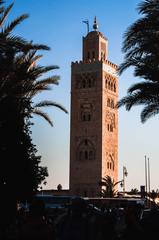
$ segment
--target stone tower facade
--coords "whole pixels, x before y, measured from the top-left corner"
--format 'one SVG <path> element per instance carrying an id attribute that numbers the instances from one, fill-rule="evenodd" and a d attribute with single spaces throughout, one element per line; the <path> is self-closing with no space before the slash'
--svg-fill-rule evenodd
<path id="1" fill-rule="evenodd" d="M 83 37 L 83 56 L 82 61 L 76 62 L 72 62 L 71 71 L 71 124 L 70 147 L 70 194 L 81 196 L 95 197 L 100 195 L 101 189 L 99 181 L 108 174 L 116 183 L 118 180 L 118 110 L 114 107 L 118 99 L 118 81 L 116 73 L 117 66 L 108 60 L 108 40 L 104 37 L 102 33 L 98 31 L 98 27 L 95 18 L 93 27 L 93 31 L 89 32 L 86 37 Z"/>

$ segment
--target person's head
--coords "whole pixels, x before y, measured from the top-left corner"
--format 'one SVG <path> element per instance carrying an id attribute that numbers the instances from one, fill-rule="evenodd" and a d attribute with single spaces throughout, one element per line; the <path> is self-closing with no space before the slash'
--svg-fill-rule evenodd
<path id="1" fill-rule="evenodd" d="M 72 207 L 71 205 L 72 212 L 77 214 L 81 213 L 81 214 L 86 211 L 87 206 L 85 200 L 81 198 L 76 198 L 72 200 Z"/>
<path id="2" fill-rule="evenodd" d="M 43 201 L 39 199 L 34 199 L 31 204 L 29 209 L 30 211 L 30 215 L 35 216 L 43 216 L 45 212 L 45 205 Z"/>

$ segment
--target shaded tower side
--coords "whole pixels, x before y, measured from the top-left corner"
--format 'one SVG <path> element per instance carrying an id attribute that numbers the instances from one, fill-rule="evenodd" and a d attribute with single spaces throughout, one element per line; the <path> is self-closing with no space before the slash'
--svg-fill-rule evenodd
<path id="1" fill-rule="evenodd" d="M 98 185 L 99 179 L 101 179 L 102 171 L 102 137 L 102 123 L 101 125 L 102 117 L 102 99 L 101 88 L 102 90 L 101 81 L 102 76 L 101 73 L 101 62 L 97 62 L 90 63 L 73 63 L 72 66 L 71 108 L 71 131 L 70 154 L 70 189 L 72 194 L 83 196 L 95 196 L 99 195 L 100 189 Z"/>

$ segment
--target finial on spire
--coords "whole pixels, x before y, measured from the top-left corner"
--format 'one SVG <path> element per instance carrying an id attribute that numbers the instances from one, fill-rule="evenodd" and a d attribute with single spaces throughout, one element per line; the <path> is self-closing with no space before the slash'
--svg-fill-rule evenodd
<path id="1" fill-rule="evenodd" d="M 97 20 L 96 22 L 96 17 L 95 15 L 94 20 L 93 28 L 96 32 L 98 28 Z"/>

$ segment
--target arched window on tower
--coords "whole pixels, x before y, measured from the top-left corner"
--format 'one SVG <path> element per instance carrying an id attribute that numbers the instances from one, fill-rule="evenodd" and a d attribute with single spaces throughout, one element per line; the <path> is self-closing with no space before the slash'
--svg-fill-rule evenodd
<path id="1" fill-rule="evenodd" d="M 89 160 L 94 160 L 95 158 L 95 151 L 90 150 L 89 153 Z"/>
<path id="2" fill-rule="evenodd" d="M 111 101 L 110 107 L 113 109 L 114 109 L 114 100 L 112 98 Z"/>
<path id="3" fill-rule="evenodd" d="M 88 88 L 91 88 L 92 86 L 92 81 L 89 77 L 88 82 Z"/>
<path id="4" fill-rule="evenodd" d="M 108 98 L 107 101 L 107 106 L 110 107 L 110 98 Z"/>
<path id="5" fill-rule="evenodd" d="M 90 58 L 90 52 L 88 50 L 87 57 L 88 61 Z"/>
<path id="6" fill-rule="evenodd" d="M 84 78 L 82 81 L 82 87 L 85 88 L 86 88 L 86 80 Z"/>
<path id="7" fill-rule="evenodd" d="M 107 162 L 107 167 L 109 170 L 109 162 Z"/>
<path id="8" fill-rule="evenodd" d="M 101 52 L 101 60 L 103 60 L 103 52 Z"/>
<path id="9" fill-rule="evenodd" d="M 114 92 L 116 92 L 116 84 L 114 82 Z"/>
<path id="10" fill-rule="evenodd" d="M 90 140 L 86 139 L 84 139 L 79 145 L 77 151 L 77 159 L 80 161 L 86 161 L 91 160 L 89 161 L 95 160 L 95 149 L 94 145 Z"/>
<path id="11" fill-rule="evenodd" d="M 113 127 L 111 123 L 110 126 L 110 132 L 113 132 Z"/>
<path id="12" fill-rule="evenodd" d="M 83 152 L 81 150 L 79 153 L 79 160 L 82 160 L 83 158 Z"/>
<path id="13" fill-rule="evenodd" d="M 88 122 L 92 120 L 93 109 L 92 104 L 88 103 L 83 103 L 82 105 L 81 103 L 80 110 L 80 115 L 81 121 L 88 121 Z"/>
<path id="14" fill-rule="evenodd" d="M 76 89 L 80 89 L 82 86 L 81 78 L 80 74 L 76 74 L 75 79 L 75 87 Z"/>
<path id="15" fill-rule="evenodd" d="M 111 85 L 109 80 L 108 82 L 108 87 L 109 91 L 111 89 Z"/>
<path id="16" fill-rule="evenodd" d="M 94 88 L 96 85 L 96 78 L 97 74 L 95 73 L 84 73 L 80 75 L 78 73 L 77 75 L 75 83 L 75 87 L 76 89 L 89 88 Z"/>
<path id="17" fill-rule="evenodd" d="M 107 78 L 105 81 L 105 88 L 109 87 L 107 86 L 108 84 Z"/>
<path id="18" fill-rule="evenodd" d="M 92 78 L 91 83 L 92 83 L 92 87 L 95 87 L 96 82 L 94 78 Z"/>
<path id="19" fill-rule="evenodd" d="M 107 168 L 113 171 L 114 171 L 114 160 L 112 154 L 109 154 L 107 162 Z"/>
<path id="20" fill-rule="evenodd" d="M 111 81 L 110 86 L 110 90 L 113 91 L 113 83 Z"/>
<path id="21" fill-rule="evenodd" d="M 92 51 L 92 59 L 95 59 L 95 51 Z"/>
<path id="22" fill-rule="evenodd" d="M 88 152 L 89 151 L 85 150 L 85 160 L 88 160 Z"/>

